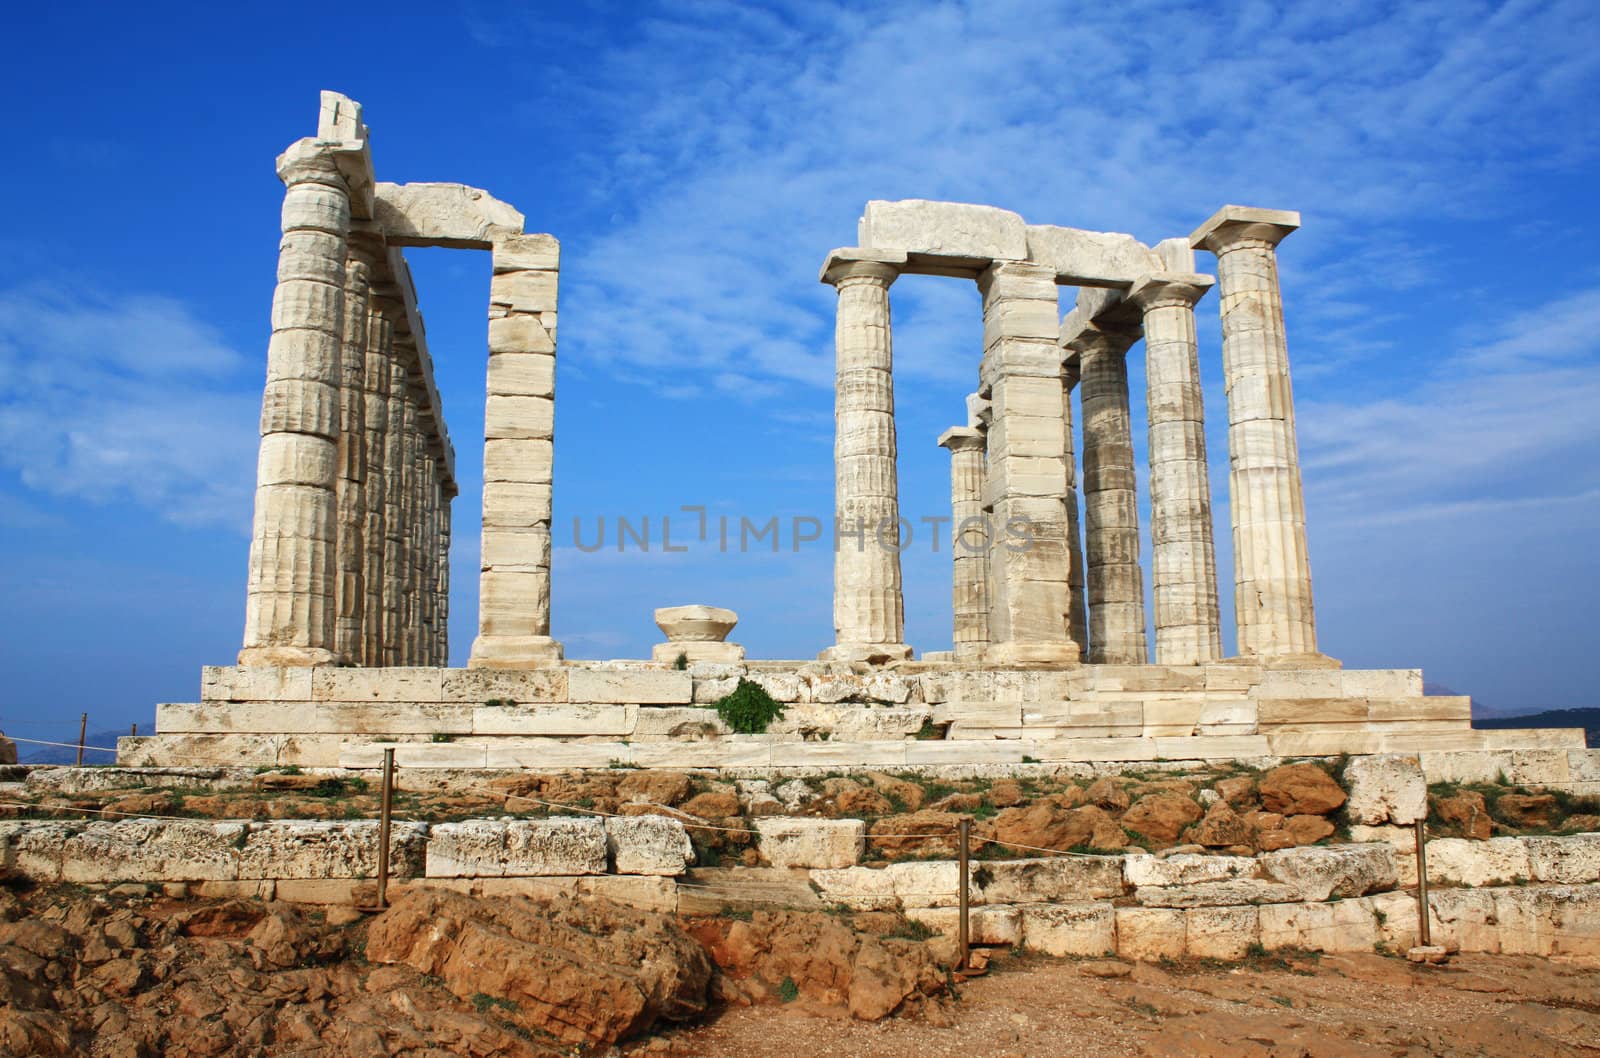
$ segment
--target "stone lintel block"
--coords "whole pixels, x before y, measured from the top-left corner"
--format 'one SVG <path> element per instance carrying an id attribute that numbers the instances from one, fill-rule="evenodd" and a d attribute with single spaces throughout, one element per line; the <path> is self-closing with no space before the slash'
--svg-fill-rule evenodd
<path id="1" fill-rule="evenodd" d="M 834 869 L 856 865 L 865 849 L 865 823 L 856 819 L 811 819 L 780 817 L 768 817 L 755 820 L 755 826 L 760 835 L 760 851 L 772 866 L 786 868 Z"/>
<path id="2" fill-rule="evenodd" d="M 552 235 L 540 233 L 530 233 L 503 237 L 494 243 L 492 256 L 494 273 L 534 270 L 554 271 L 559 269 L 560 253 L 560 242 Z"/>
<path id="3" fill-rule="evenodd" d="M 393 247 L 416 246 L 440 246 L 457 248 L 492 249 L 496 242 L 522 234 L 525 219 L 519 211 L 479 189 L 453 183 L 420 183 L 398 184 L 380 182 L 376 184 L 373 218 L 383 230 L 386 242 Z"/>
<path id="4" fill-rule="evenodd" d="M 558 703 L 529 704 L 479 705 L 470 707 L 471 730 L 474 735 L 578 736 L 631 736 L 636 726 L 638 706 L 616 704 Z"/>
<path id="5" fill-rule="evenodd" d="M 1164 270 L 1162 257 L 1131 236 L 1120 233 L 1090 231 L 1049 225 L 1026 225 L 1026 243 L 1029 259 L 1052 269 L 1060 283 L 1075 286 L 1116 286 L 1128 284 L 1142 274 Z"/>
<path id="6" fill-rule="evenodd" d="M 312 667 L 262 667 L 206 666 L 202 668 L 201 695 L 203 701 L 309 701 L 312 696 Z"/>
<path id="7" fill-rule="evenodd" d="M 1024 260 L 1028 255 L 1026 223 L 1017 213 L 989 206 L 915 199 L 895 201 L 872 200 L 867 203 L 859 227 L 859 239 L 863 247 L 896 250 L 965 265 L 996 260 Z"/>
<path id="8" fill-rule="evenodd" d="M 311 700 L 322 702 L 381 702 L 430 703 L 442 701 L 443 669 L 429 667 L 344 668 L 324 667 L 314 670 Z"/>
<path id="9" fill-rule="evenodd" d="M 1226 246 L 1237 233 L 1245 233 L 1252 237 L 1268 239 L 1275 244 L 1300 226 L 1301 218 L 1299 212 L 1232 205 L 1225 205 L 1198 227 L 1189 238 L 1191 248 L 1198 249 L 1215 250 Z"/>
<path id="10" fill-rule="evenodd" d="M 279 820 L 250 823 L 239 853 L 239 879 L 332 879 L 369 878 L 377 876 L 380 823 L 376 820 L 334 821 Z M 391 828 L 389 870 L 396 877 L 421 875 L 429 829 L 427 823 L 395 822 Z"/>
<path id="11" fill-rule="evenodd" d="M 580 668 L 572 668 L 568 673 L 568 700 L 582 702 L 639 704 L 644 705 L 687 705 L 692 703 L 692 678 L 690 672 L 674 670 L 640 670 L 626 671 Z"/>
<path id="12" fill-rule="evenodd" d="M 559 876 L 606 874 L 608 854 L 606 827 L 599 817 L 570 818 L 560 817 L 536 820 L 474 820 L 434 825 L 427 841 L 426 870 L 427 877 L 459 877 Z"/>
<path id="13" fill-rule="evenodd" d="M 1197 270 L 1195 255 L 1188 239 L 1179 237 L 1161 240 L 1153 248 L 1153 252 L 1162 262 L 1164 270 L 1169 272 L 1192 273 Z"/>

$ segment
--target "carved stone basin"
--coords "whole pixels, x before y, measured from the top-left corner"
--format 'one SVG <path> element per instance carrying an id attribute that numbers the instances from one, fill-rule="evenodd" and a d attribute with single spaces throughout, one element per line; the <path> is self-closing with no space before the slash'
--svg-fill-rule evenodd
<path id="1" fill-rule="evenodd" d="M 732 610 L 698 604 L 661 608 L 654 611 L 655 622 L 671 642 L 723 642 L 738 622 L 738 615 Z"/>

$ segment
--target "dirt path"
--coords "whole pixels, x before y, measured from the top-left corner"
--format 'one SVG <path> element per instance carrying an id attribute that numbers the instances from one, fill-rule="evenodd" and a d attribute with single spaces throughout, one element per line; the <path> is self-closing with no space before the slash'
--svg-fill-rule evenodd
<path id="1" fill-rule="evenodd" d="M 1381 955 L 1303 957 L 1260 958 L 1245 966 L 1153 966 L 1022 957 L 1001 961 L 989 976 L 966 982 L 947 1012 L 866 1024 L 793 1007 L 732 1008 L 711 1024 L 651 1041 L 646 1051 L 719 1058 L 1009 1058 L 1163 1056 L 1194 1058 L 1372 1058 L 1479 1055 L 1491 1058 L 1600 1055 L 1600 963 L 1579 964 L 1524 957 L 1460 956 L 1443 968 L 1423 968 Z"/>

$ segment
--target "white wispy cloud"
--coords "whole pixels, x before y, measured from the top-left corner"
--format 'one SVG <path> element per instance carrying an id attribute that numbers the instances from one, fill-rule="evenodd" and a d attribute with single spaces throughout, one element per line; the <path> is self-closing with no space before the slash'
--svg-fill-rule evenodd
<path id="1" fill-rule="evenodd" d="M 37 283 L 0 291 L 0 373 L 7 381 L 0 393 L 0 464 L 16 472 L 27 487 L 50 495 L 99 502 L 132 500 L 179 524 L 244 527 L 250 508 L 259 397 L 249 392 L 255 365 L 226 344 L 218 331 L 181 302 L 161 296 L 101 294 L 75 287 Z"/>

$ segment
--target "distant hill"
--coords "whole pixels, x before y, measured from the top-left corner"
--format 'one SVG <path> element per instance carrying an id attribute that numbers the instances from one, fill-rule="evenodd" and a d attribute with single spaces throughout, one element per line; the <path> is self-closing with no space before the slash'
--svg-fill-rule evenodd
<path id="1" fill-rule="evenodd" d="M 1481 716 L 1474 710 L 1473 728 L 1481 729 L 1530 728 L 1584 728 L 1587 746 L 1600 749 L 1600 708 L 1577 708 L 1579 709 L 1550 710 L 1515 716 Z"/>
<path id="2" fill-rule="evenodd" d="M 30 737 L 47 738 L 51 741 L 70 742 L 72 746 L 36 745 L 21 741 L 16 742 L 19 764 L 74 764 L 77 758 L 76 741 L 77 733 L 74 729 L 70 734 L 53 733 L 48 736 L 39 735 Z M 85 737 L 85 746 L 113 747 L 117 745 L 117 739 L 128 734 L 126 729 L 112 731 L 92 732 Z M 114 754 L 85 748 L 84 764 L 115 764 Z"/>

